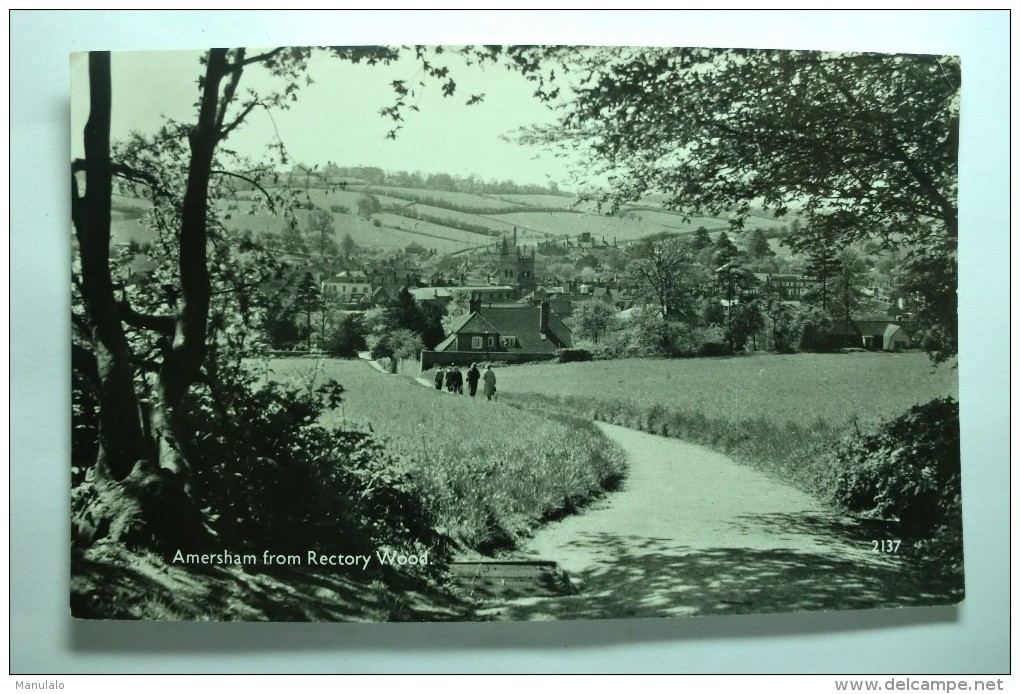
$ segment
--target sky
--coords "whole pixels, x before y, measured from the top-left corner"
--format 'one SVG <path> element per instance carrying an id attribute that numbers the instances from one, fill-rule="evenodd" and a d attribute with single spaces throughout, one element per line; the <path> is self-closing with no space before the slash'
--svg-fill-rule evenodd
<path id="1" fill-rule="evenodd" d="M 457 87 L 453 97 L 443 98 L 439 81 L 427 79 L 411 56 L 388 66 L 355 65 L 318 52 L 310 60 L 307 72 L 314 84 L 302 88 L 291 110 L 255 110 L 227 143 L 245 154 L 258 155 L 279 134 L 292 158 L 309 165 L 333 162 L 341 166 L 377 166 L 386 170 L 449 174 L 545 185 L 551 180 L 566 187 L 569 179 L 567 162 L 539 148 L 508 142 L 503 138 L 524 125 L 552 123 L 556 115 L 533 96 L 534 86 L 523 77 L 500 66 L 467 67 L 452 55 L 447 59 Z M 198 91 L 197 78 L 202 71 L 197 51 L 157 51 L 149 52 L 114 52 L 111 62 L 113 89 L 112 138 L 117 141 L 133 131 L 153 133 L 165 117 L 193 122 Z M 88 113 L 87 55 L 77 53 L 72 59 L 72 155 L 82 155 L 80 132 Z M 405 111 L 403 127 L 395 140 L 385 138 L 393 123 L 379 115 L 379 110 L 394 103 L 393 80 L 403 80 L 411 86 L 424 78 L 427 85 L 413 102 L 420 111 Z M 240 86 L 261 90 L 281 85 L 262 69 L 246 69 Z M 481 102 L 467 107 L 466 101 L 475 94 L 485 94 Z"/>

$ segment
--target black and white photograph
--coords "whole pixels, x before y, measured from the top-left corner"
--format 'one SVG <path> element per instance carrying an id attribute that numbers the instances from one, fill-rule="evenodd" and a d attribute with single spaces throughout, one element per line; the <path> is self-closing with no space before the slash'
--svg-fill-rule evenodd
<path id="1" fill-rule="evenodd" d="M 961 605 L 964 595 L 962 496 L 958 364 L 958 162 L 963 64 L 957 55 L 702 47 L 511 45 L 271 46 L 183 51 L 89 51 L 71 55 L 71 614 L 74 618 L 173 621 L 374 622 L 538 621 L 742 615 Z"/>

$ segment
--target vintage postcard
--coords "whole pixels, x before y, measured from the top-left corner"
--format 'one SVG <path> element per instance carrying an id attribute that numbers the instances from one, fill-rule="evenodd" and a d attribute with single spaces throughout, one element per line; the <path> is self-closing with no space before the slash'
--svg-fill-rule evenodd
<path id="1" fill-rule="evenodd" d="M 962 65 L 956 56 L 622 46 L 330 46 L 214 49 L 190 52 L 83 53 L 72 55 L 72 615 L 86 619 L 334 621 L 486 621 L 668 617 L 956 605 L 964 598 L 957 367 L 957 159 Z"/>

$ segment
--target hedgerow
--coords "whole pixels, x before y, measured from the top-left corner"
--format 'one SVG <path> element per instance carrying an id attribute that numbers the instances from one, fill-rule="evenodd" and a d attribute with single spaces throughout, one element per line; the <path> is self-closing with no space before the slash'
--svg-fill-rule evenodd
<path id="1" fill-rule="evenodd" d="M 849 510 L 875 517 L 899 521 L 904 534 L 912 539 L 914 554 L 938 561 L 948 571 L 962 570 L 962 527 L 960 457 L 959 403 L 951 398 L 940 398 L 914 407 L 870 433 L 855 433 L 844 438 L 831 454 L 830 463 L 834 500 Z"/>

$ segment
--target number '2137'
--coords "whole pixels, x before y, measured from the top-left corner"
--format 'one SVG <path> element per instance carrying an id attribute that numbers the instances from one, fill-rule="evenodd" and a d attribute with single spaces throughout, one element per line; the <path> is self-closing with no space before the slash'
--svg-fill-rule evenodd
<path id="1" fill-rule="evenodd" d="M 873 547 L 873 551 L 885 553 L 898 553 L 901 545 L 901 540 L 873 540 L 872 543 Z"/>

